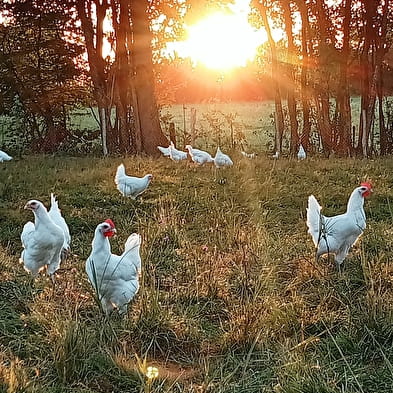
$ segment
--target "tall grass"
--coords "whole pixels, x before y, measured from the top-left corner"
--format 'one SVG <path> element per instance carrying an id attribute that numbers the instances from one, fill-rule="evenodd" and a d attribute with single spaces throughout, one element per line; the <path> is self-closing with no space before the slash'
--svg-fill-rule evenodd
<path id="1" fill-rule="evenodd" d="M 233 151 L 234 166 L 220 174 L 227 181 L 218 183 L 211 167 L 196 168 L 189 163 L 176 164 L 167 159 L 113 158 L 108 159 L 35 156 L 3 164 L 0 169 L 0 382 L 0 392 L 215 392 L 286 392 L 391 392 L 393 377 L 393 324 L 392 205 L 391 176 L 393 165 L 389 158 L 370 161 L 350 160 L 272 160 L 262 157 L 250 161 Z M 96 225 L 109 217 L 115 222 L 118 234 L 111 242 L 113 252 L 122 254 L 126 238 L 133 232 L 141 233 L 142 278 L 140 290 L 130 305 L 126 318 L 104 316 L 95 301 L 84 269 Z M 73 256 L 58 270 L 55 290 L 44 275 L 33 281 L 18 262 L 21 249 L 19 236 L 24 223 L 33 216 L 22 208 L 26 201 L 34 197 L 49 205 L 50 192 L 57 192 L 60 207 L 71 229 Z M 326 259 L 315 261 L 313 244 L 305 226 L 305 211 L 308 194 L 315 194 L 327 215 L 343 213 L 351 191 L 365 177 L 373 180 L 375 192 L 365 205 L 368 226 L 363 236 L 344 262 L 342 271 L 338 272 L 333 262 Z M 138 201 L 123 198 L 116 189 L 113 180 L 117 166 L 122 160 L 134 175 L 154 174 L 154 181 Z M 158 378 L 151 379 L 145 374 L 149 365 L 158 368 Z"/>

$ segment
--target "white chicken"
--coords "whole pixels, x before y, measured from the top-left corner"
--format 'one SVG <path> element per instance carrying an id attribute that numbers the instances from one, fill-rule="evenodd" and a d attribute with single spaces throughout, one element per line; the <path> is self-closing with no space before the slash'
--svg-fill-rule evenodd
<path id="1" fill-rule="evenodd" d="M 126 175 L 125 168 L 123 164 L 118 166 L 115 178 L 115 183 L 117 186 L 117 188 L 123 196 L 126 196 L 134 199 L 145 191 L 149 185 L 153 177 L 153 174 L 148 174 L 143 177 L 134 177 Z"/>
<path id="2" fill-rule="evenodd" d="M 62 228 L 55 224 L 49 215 L 46 208 L 43 203 L 37 200 L 29 200 L 24 208 L 29 209 L 34 213 L 35 219 L 34 223 L 30 221 L 25 224 L 21 235 L 21 239 L 24 249 L 22 252 L 20 260 L 23 262 L 25 270 L 31 273 L 35 277 L 42 269 L 47 268 L 47 273 L 54 281 L 53 274 L 59 269 L 61 260 L 61 253 L 64 243 L 64 233 Z"/>
<path id="3" fill-rule="evenodd" d="M 272 158 L 275 159 L 279 159 L 280 154 L 279 151 L 276 151 L 275 154 L 273 154 Z"/>
<path id="4" fill-rule="evenodd" d="M 172 160 L 176 162 L 187 159 L 187 153 L 179 150 L 175 148 L 175 147 L 172 142 L 171 145 L 169 147 L 169 156 Z"/>
<path id="5" fill-rule="evenodd" d="M 169 149 L 171 145 L 167 147 L 157 146 L 158 150 L 164 155 L 162 156 L 169 157 Z"/>
<path id="6" fill-rule="evenodd" d="M 306 157 L 306 153 L 303 146 L 301 145 L 303 144 L 300 144 L 299 149 L 297 155 L 298 160 L 304 160 Z"/>
<path id="7" fill-rule="evenodd" d="M 243 151 L 241 151 L 241 154 L 245 157 L 250 159 L 254 159 L 257 155 L 257 153 L 247 153 Z"/>
<path id="8" fill-rule="evenodd" d="M 186 145 L 185 147 L 188 151 L 191 157 L 192 161 L 199 165 L 202 165 L 206 163 L 214 162 L 214 160 L 212 156 L 207 152 L 197 149 L 194 148 L 190 145 Z"/>
<path id="9" fill-rule="evenodd" d="M 215 155 L 214 159 L 214 163 L 217 169 L 218 168 L 222 168 L 230 166 L 234 165 L 233 164 L 233 162 L 230 157 L 226 154 L 222 153 L 222 150 L 221 152 L 220 147 L 217 147 L 216 155 Z"/>
<path id="10" fill-rule="evenodd" d="M 366 227 L 366 219 L 364 209 L 364 198 L 370 195 L 372 191 L 372 186 L 369 182 L 364 182 L 352 192 L 347 205 L 347 211 L 343 214 L 331 217 L 327 217 L 321 214 L 321 208 L 313 194 L 308 198 L 307 219 L 308 233 L 310 233 L 316 248 L 316 255 L 317 259 L 324 254 L 334 254 L 336 263 L 339 267 L 346 257 L 349 251 L 363 232 Z"/>
<path id="11" fill-rule="evenodd" d="M 61 210 L 59 209 L 55 194 L 51 193 L 51 207 L 48 213 L 53 222 L 59 226 L 63 230 L 64 238 L 64 242 L 61 254 L 61 260 L 64 261 L 67 257 L 70 252 L 71 238 L 69 228 L 65 220 L 61 214 Z"/>
<path id="12" fill-rule="evenodd" d="M 116 232 L 113 221 L 109 219 L 96 227 L 95 233 L 92 244 L 92 251 L 86 262 L 86 272 L 91 283 L 94 288 L 103 310 L 107 316 L 116 308 L 120 314 L 126 314 L 128 303 L 133 299 L 139 288 L 139 277 L 141 273 L 141 260 L 139 252 L 141 243 L 141 235 L 134 233 L 129 236 L 125 244 L 125 249 L 122 255 L 115 255 L 111 253 L 111 248 L 109 240 Z"/>
<path id="13" fill-rule="evenodd" d="M 7 161 L 13 160 L 11 159 L 14 158 L 8 155 L 8 154 L 1 150 L 0 151 L 0 162 Z"/>

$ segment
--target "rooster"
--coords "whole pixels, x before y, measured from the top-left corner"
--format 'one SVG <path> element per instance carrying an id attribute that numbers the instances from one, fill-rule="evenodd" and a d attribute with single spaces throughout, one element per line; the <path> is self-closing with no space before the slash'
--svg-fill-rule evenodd
<path id="1" fill-rule="evenodd" d="M 233 162 L 230 157 L 226 154 L 222 153 L 222 152 L 218 146 L 216 154 L 214 158 L 214 163 L 217 169 L 218 168 L 222 168 L 233 165 Z"/>
<path id="2" fill-rule="evenodd" d="M 316 255 L 317 259 L 324 254 L 334 254 L 336 263 L 339 267 L 346 257 L 350 249 L 355 243 L 363 232 L 366 227 L 366 219 L 363 207 L 364 203 L 364 198 L 370 195 L 372 191 L 372 186 L 369 182 L 364 182 L 352 192 L 347 205 L 347 211 L 343 214 L 331 217 L 327 217 L 321 214 L 321 207 L 313 195 L 308 197 L 307 220 L 308 231 L 311 235 L 316 248 Z"/>
<path id="3" fill-rule="evenodd" d="M 202 165 L 206 163 L 214 162 L 214 160 L 211 155 L 207 152 L 197 149 L 194 148 L 190 145 L 186 145 L 185 147 L 188 151 L 190 156 L 191 156 L 192 161 L 199 165 Z"/>
<path id="4" fill-rule="evenodd" d="M 125 244 L 125 249 L 123 254 L 119 256 L 111 253 L 111 248 L 109 240 L 116 232 L 114 224 L 112 220 L 108 219 L 96 227 L 94 238 L 92 244 L 92 251 L 86 262 L 86 272 L 91 283 L 94 288 L 105 314 L 109 315 L 114 309 L 118 310 L 121 315 L 127 313 L 127 305 L 133 299 L 139 288 L 139 276 L 141 272 L 141 260 L 139 252 L 141 243 L 141 235 L 134 233 L 129 236 Z"/>
<path id="5" fill-rule="evenodd" d="M 54 283 L 53 273 L 60 268 L 61 254 L 64 244 L 64 234 L 63 229 L 56 224 L 51 218 L 42 202 L 35 200 L 29 200 L 24 208 L 29 209 L 34 213 L 35 219 L 34 223 L 30 221 L 25 224 L 21 235 L 21 239 L 24 249 L 22 252 L 20 260 L 23 262 L 25 270 L 31 273 L 34 277 L 42 270 L 46 268 L 48 274 Z"/>
<path id="6" fill-rule="evenodd" d="M 128 176 L 125 172 L 125 168 L 123 164 L 118 166 L 115 178 L 115 183 L 117 186 L 117 188 L 123 196 L 132 197 L 130 198 L 134 199 L 145 191 L 149 185 L 154 175 L 148 174 L 141 178 L 137 177 Z"/>
<path id="7" fill-rule="evenodd" d="M 64 238 L 64 242 L 61 254 L 61 260 L 64 261 L 67 257 L 70 252 L 70 248 L 71 238 L 69 228 L 65 220 L 61 214 L 56 197 L 52 192 L 51 194 L 51 207 L 48 213 L 53 222 L 59 226 L 63 230 Z"/>
<path id="8" fill-rule="evenodd" d="M 8 154 L 1 150 L 0 151 L 0 162 L 7 161 L 13 160 L 12 159 L 12 157 L 8 155 Z"/>

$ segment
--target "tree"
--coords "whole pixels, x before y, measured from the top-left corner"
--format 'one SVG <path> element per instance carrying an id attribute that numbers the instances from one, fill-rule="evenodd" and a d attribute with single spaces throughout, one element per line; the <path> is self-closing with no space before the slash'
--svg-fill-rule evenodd
<path id="1" fill-rule="evenodd" d="M 301 142 L 307 152 L 309 150 L 311 129 L 310 112 L 310 91 L 308 83 L 309 80 L 308 73 L 310 61 L 310 55 L 309 42 L 310 28 L 308 16 L 308 11 L 304 1 L 302 0 L 298 0 L 297 3 L 299 8 L 301 21 L 301 55 L 302 59 L 301 70 L 301 81 L 300 85 L 301 91 L 302 113 L 303 123 L 303 127 L 301 139 Z"/>
<path id="2" fill-rule="evenodd" d="M 363 44 L 360 59 L 361 68 L 363 72 L 361 99 L 361 111 L 359 137 L 357 149 L 366 158 L 370 152 L 370 148 L 369 144 L 372 125 L 374 121 L 378 80 L 382 74 L 382 65 L 384 57 L 391 45 L 387 37 L 388 31 L 392 28 L 391 19 L 392 10 L 388 1 L 383 1 L 375 0 L 371 2 L 365 1 L 362 3 L 364 12 L 364 27 Z M 382 129 L 382 139 L 385 136 Z M 384 138 L 381 142 L 385 143 Z"/>
<path id="3" fill-rule="evenodd" d="M 283 9 L 285 30 L 287 38 L 287 54 L 286 59 L 287 81 L 287 99 L 290 122 L 290 131 L 291 135 L 290 142 L 290 152 L 293 157 L 296 153 L 299 145 L 299 142 L 297 112 L 296 96 L 295 73 L 295 68 L 297 56 L 293 34 L 293 23 L 291 7 L 291 2 L 285 0 L 280 3 Z"/>
<path id="4" fill-rule="evenodd" d="M 102 132 L 107 134 L 109 152 L 119 151 L 125 153 L 143 152 L 153 155 L 157 154 L 157 145 L 167 143 L 167 138 L 162 134 L 154 90 L 154 83 L 152 42 L 153 38 L 149 19 L 156 8 L 154 4 L 145 0 L 136 2 L 128 0 L 76 0 L 77 9 L 86 43 L 94 95 L 98 105 Z M 103 27 L 104 21 L 111 15 L 113 29 L 112 42 L 114 58 L 103 58 L 103 44 L 106 33 Z M 112 124 L 111 117 L 112 107 L 116 108 L 116 119 Z"/>
<path id="5" fill-rule="evenodd" d="M 274 150 L 282 153 L 282 142 L 284 131 L 284 119 L 280 87 L 279 81 L 281 77 L 280 72 L 276 45 L 272 35 L 270 24 L 267 13 L 267 5 L 265 0 L 255 0 L 251 4 L 254 9 L 259 11 L 261 19 L 266 31 L 271 55 L 271 67 L 272 83 L 274 92 L 275 112 L 275 139 Z"/>
<path id="6" fill-rule="evenodd" d="M 63 32 L 70 20 L 70 16 L 54 4 L 49 5 L 44 1 L 37 1 L 32 2 L 20 1 L 3 4 L 3 10 L 7 10 L 12 16 L 8 23 L 0 26 L 0 86 L 7 97 L 6 102 L 13 106 L 15 96 L 19 100 L 25 117 L 28 121 L 26 125 L 30 132 L 27 137 L 28 141 L 34 143 L 35 150 L 44 151 L 54 151 L 67 136 L 66 121 L 67 107 L 74 106 L 82 95 L 83 87 L 78 82 L 79 71 L 76 65 L 76 59 L 81 55 L 83 48 L 76 43 L 72 43 L 66 40 Z"/>
<path id="7" fill-rule="evenodd" d="M 339 83 L 337 91 L 337 105 L 336 109 L 337 115 L 337 119 L 336 130 L 340 130 L 337 132 L 338 140 L 335 144 L 337 146 L 337 150 L 343 155 L 351 155 L 352 146 L 351 135 L 351 114 L 350 99 L 348 79 L 348 70 L 350 51 L 350 34 L 351 10 L 352 0 L 344 0 L 341 5 L 344 11 L 343 25 L 342 30 L 343 34 L 342 39 L 342 46 L 339 61 Z"/>

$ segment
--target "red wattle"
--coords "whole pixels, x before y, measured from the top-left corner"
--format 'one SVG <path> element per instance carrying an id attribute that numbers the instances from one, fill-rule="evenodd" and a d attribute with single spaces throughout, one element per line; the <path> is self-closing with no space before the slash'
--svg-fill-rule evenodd
<path id="1" fill-rule="evenodd" d="M 104 237 L 110 237 L 114 236 L 115 232 L 110 230 L 108 231 L 103 233 Z"/>

